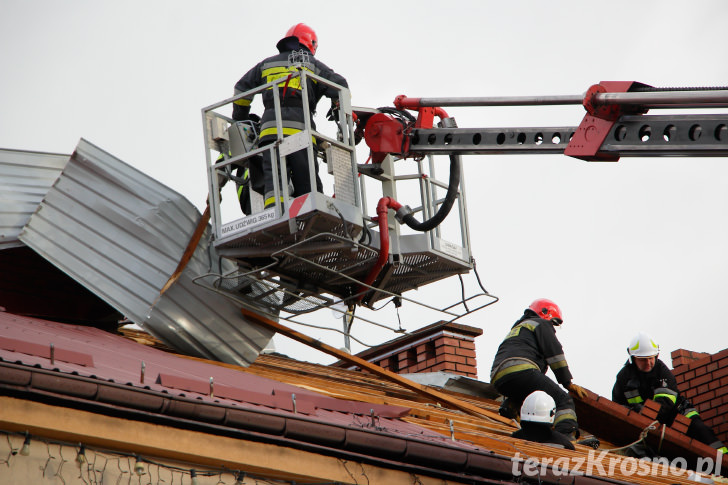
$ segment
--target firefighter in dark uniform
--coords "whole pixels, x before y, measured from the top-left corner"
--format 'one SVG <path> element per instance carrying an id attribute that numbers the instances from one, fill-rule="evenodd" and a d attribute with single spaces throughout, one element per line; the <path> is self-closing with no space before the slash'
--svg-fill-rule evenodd
<path id="1" fill-rule="evenodd" d="M 582 398 L 586 397 L 586 391 L 571 382 L 572 378 L 561 344 L 555 334 L 555 326 L 559 326 L 563 322 L 561 310 L 554 302 L 546 299 L 539 299 L 534 301 L 515 324 L 499 347 L 494 360 L 491 372 L 491 382 L 499 393 L 506 397 L 500 411 L 505 417 L 515 417 L 526 397 L 533 392 L 539 390 L 546 392 L 555 400 L 556 412 L 554 418 L 554 428 L 571 439 L 576 439 L 579 435 L 576 412 L 572 398 L 553 381 L 545 375 L 547 368 L 551 368 L 557 380 L 563 387 L 572 391 Z"/>
<path id="2" fill-rule="evenodd" d="M 277 80 L 281 103 L 282 131 L 284 136 L 289 136 L 302 131 L 304 127 L 304 115 L 300 77 L 290 78 L 291 74 L 298 72 L 299 65 L 306 70 L 343 87 L 348 88 L 347 80 L 314 57 L 318 46 L 317 36 L 309 26 L 299 23 L 290 28 L 285 37 L 277 43 L 279 54 L 266 58 L 251 69 L 235 84 L 236 95 Z M 288 172 L 287 177 L 281 177 L 281 187 L 287 187 L 289 176 L 293 187 L 292 197 L 296 197 L 311 192 L 307 149 L 303 149 L 286 156 Z M 260 147 L 272 143 L 277 139 L 273 92 L 266 90 L 262 95 L 265 110 L 261 119 L 259 142 Z M 310 113 L 312 118 L 318 101 L 325 96 L 331 99 L 333 103 L 338 100 L 338 91 L 307 77 L 307 89 Z M 269 151 L 265 151 L 262 165 L 265 191 L 265 206 L 269 207 L 275 204 L 272 166 Z M 250 112 L 252 98 L 242 98 L 234 102 L 232 118 L 236 121 L 248 120 Z M 316 173 L 316 190 L 320 192 L 324 189 L 318 174 L 318 161 L 313 160 Z M 288 58 L 293 53 L 300 62 L 292 66 Z M 316 127 L 311 118 L 311 127 Z"/>
<path id="3" fill-rule="evenodd" d="M 612 392 L 612 400 L 637 412 L 642 408 L 646 399 L 651 399 L 662 405 L 656 419 L 661 423 L 670 426 L 679 412 L 692 420 L 687 432 L 688 436 L 728 454 L 728 448 L 701 419 L 697 410 L 688 399 L 679 394 L 676 379 L 668 367 L 658 358 L 659 346 L 645 332 L 640 332 L 631 341 L 628 348 L 629 359 L 618 373 Z M 642 456 L 650 451 L 642 448 L 634 448 L 632 453 Z"/>
<path id="4" fill-rule="evenodd" d="M 550 445 L 556 447 L 574 450 L 575 446 L 566 436 L 554 430 L 552 426 L 556 412 L 556 407 L 554 399 L 549 395 L 542 391 L 535 391 L 525 398 L 520 413 L 521 418 L 520 422 L 521 428 L 511 434 L 512 437 Z"/>

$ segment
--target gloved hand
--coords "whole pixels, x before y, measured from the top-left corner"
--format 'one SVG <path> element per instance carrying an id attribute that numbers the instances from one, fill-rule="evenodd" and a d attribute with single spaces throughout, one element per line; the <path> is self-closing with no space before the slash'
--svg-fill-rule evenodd
<path id="1" fill-rule="evenodd" d="M 671 402 L 663 402 L 657 415 L 657 421 L 662 424 L 671 425 L 676 417 L 678 411 L 676 406 Z"/>
<path id="2" fill-rule="evenodd" d="M 588 395 L 587 391 L 583 388 L 573 383 L 570 383 L 567 387 L 567 389 L 575 394 L 581 399 L 585 399 L 589 396 Z"/>
<path id="3" fill-rule="evenodd" d="M 338 100 L 333 100 L 332 98 L 331 102 L 331 106 L 327 112 L 326 117 L 328 121 L 337 121 L 338 123 L 339 117 L 339 104 Z"/>

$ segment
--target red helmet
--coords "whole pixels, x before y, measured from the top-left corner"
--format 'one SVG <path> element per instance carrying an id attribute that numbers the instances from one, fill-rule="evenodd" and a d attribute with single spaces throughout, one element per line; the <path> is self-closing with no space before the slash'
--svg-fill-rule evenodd
<path id="1" fill-rule="evenodd" d="M 316 32 L 310 27 L 303 23 L 298 23 L 290 28 L 286 34 L 286 37 L 294 36 L 298 38 L 299 42 L 308 48 L 312 54 L 315 54 L 318 45 Z"/>
<path id="2" fill-rule="evenodd" d="M 563 321 L 562 313 L 559 307 L 553 301 L 546 299 L 537 299 L 530 304 L 529 309 L 535 312 L 539 317 L 549 321 L 555 325 L 560 325 Z"/>

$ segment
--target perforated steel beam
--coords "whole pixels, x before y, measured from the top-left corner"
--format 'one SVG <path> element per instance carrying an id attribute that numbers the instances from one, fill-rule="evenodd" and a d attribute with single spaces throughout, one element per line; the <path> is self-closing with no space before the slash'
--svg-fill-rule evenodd
<path id="1" fill-rule="evenodd" d="M 703 156 L 728 156 L 728 114 L 702 115 L 624 115 L 616 121 L 599 149 L 600 154 L 620 156 L 684 156 L 688 157 Z M 413 131 L 410 143 L 410 154 L 447 154 L 451 153 L 481 155 L 504 154 L 563 154 L 578 126 L 561 126 L 559 127 L 453 128 L 418 129 Z"/>
<path id="2" fill-rule="evenodd" d="M 568 143 L 570 137 L 576 130 L 577 126 L 565 127 L 543 127 L 521 128 L 516 127 L 502 128 L 446 128 L 418 129 L 414 130 L 410 141 L 409 152 L 413 154 L 503 154 L 541 153 L 546 154 L 562 154 Z"/>
<path id="3" fill-rule="evenodd" d="M 688 157 L 707 156 L 728 156 L 728 114 L 720 115 L 692 115 L 672 116 L 668 115 L 640 116 L 625 115 L 615 123 L 600 149 L 601 153 L 612 153 L 621 156 L 684 156 Z"/>

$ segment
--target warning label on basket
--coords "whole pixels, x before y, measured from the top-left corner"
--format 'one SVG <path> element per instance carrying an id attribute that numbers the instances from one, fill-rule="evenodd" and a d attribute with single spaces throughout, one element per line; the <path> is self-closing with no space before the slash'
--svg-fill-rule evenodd
<path id="1" fill-rule="evenodd" d="M 223 225 L 221 229 L 221 233 L 223 237 L 231 235 L 251 228 L 275 219 L 275 207 L 267 209 L 263 212 L 246 217 Z"/>
<path id="2" fill-rule="evenodd" d="M 451 242 L 447 241 L 443 239 L 439 239 L 439 249 L 444 253 L 451 256 L 462 260 L 464 259 L 463 254 L 464 249 L 460 246 Z"/>

